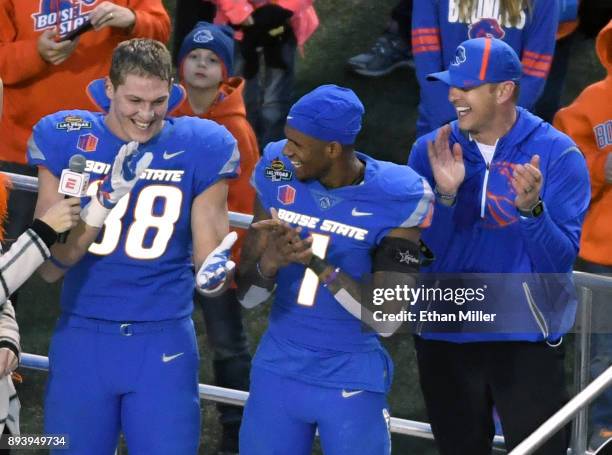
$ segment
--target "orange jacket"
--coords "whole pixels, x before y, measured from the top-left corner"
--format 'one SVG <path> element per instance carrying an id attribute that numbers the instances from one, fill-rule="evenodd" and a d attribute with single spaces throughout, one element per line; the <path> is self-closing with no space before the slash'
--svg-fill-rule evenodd
<path id="1" fill-rule="evenodd" d="M 58 4 L 72 3 L 72 9 L 62 9 L 65 20 L 58 23 L 61 28 L 71 27 L 80 16 L 84 16 L 104 0 L 22 0 L 0 0 L 0 75 L 5 85 L 3 118 L 0 122 L 0 160 L 25 163 L 26 144 L 34 124 L 43 116 L 65 109 L 97 109 L 87 96 L 85 88 L 90 81 L 108 75 L 112 51 L 119 42 L 134 37 L 144 37 L 153 38 L 164 42 L 168 40 L 170 31 L 170 20 L 161 0 L 115 0 L 114 3 L 132 9 L 136 15 L 136 22 L 130 33 L 114 28 L 105 28 L 97 32 L 89 31 L 82 35 L 75 51 L 66 61 L 57 66 L 44 62 L 37 50 L 37 41 L 41 32 L 56 25 Z"/>
<path id="2" fill-rule="evenodd" d="M 583 91 L 571 105 L 559 111 L 554 120 L 554 126 L 569 135 L 578 145 L 585 155 L 590 172 L 592 191 L 591 203 L 583 226 L 579 256 L 585 260 L 604 265 L 612 265 L 612 183 L 606 182 L 604 168 L 607 157 L 612 151 L 612 81 L 612 20 L 597 36 L 596 48 L 599 59 L 607 71 L 607 78 L 589 86 Z"/>
<path id="3" fill-rule="evenodd" d="M 236 139 L 240 153 L 240 166 L 241 172 L 238 178 L 229 181 L 228 208 L 232 211 L 249 214 L 253 214 L 255 192 L 250 183 L 250 179 L 260 155 L 255 134 L 246 117 L 246 110 L 243 99 L 244 79 L 237 77 L 233 77 L 221 84 L 217 99 L 209 110 L 200 117 L 212 120 L 226 127 Z M 173 112 L 173 116 L 195 116 L 187 98 L 180 107 Z M 240 257 L 240 250 L 246 231 L 237 228 L 239 238 L 233 249 L 233 257 L 236 259 Z"/>

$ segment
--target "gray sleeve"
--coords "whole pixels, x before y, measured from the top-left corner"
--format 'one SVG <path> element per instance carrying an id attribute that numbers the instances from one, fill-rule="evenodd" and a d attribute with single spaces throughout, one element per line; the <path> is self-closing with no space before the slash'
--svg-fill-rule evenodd
<path id="1" fill-rule="evenodd" d="M 21 286 L 50 255 L 50 251 L 38 234 L 31 229 L 28 229 L 21 235 L 8 251 L 0 256 L 0 306 L 8 300 L 9 296 Z"/>

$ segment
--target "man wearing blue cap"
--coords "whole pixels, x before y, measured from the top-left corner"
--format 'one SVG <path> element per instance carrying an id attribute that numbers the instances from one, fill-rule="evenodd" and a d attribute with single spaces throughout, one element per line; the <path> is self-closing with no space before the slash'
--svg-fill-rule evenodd
<path id="1" fill-rule="evenodd" d="M 559 298 L 550 287 L 529 285 L 530 281 L 540 282 L 546 274 L 570 275 L 577 252 L 582 222 L 589 203 L 590 188 L 585 160 L 573 141 L 542 120 L 516 105 L 521 65 L 515 52 L 503 41 L 489 38 L 478 38 L 463 42 L 458 48 L 448 71 L 429 75 L 430 80 L 439 80 L 449 85 L 449 99 L 457 111 L 457 120 L 417 140 L 410 155 L 409 165 L 426 178 L 436 194 L 435 213 L 430 227 L 423 231 L 423 238 L 437 259 L 426 272 L 502 274 L 506 292 L 483 302 L 486 309 L 502 313 L 498 325 L 491 324 L 445 333 L 426 325 L 415 339 L 421 385 L 434 435 L 441 454 L 489 455 L 494 431 L 491 409 L 495 406 L 501 418 L 507 449 L 511 450 L 563 405 L 566 399 L 562 337 L 573 325 L 577 303 L 573 296 Z M 565 454 L 567 446 L 567 431 L 560 431 L 538 450 L 538 454 Z"/>
<path id="2" fill-rule="evenodd" d="M 325 455 L 377 455 L 390 453 L 389 415 L 386 400 L 392 377 L 392 361 L 380 344 L 376 333 L 389 336 L 401 324 L 382 316 L 397 316 L 401 307 L 395 301 L 379 302 L 380 306 L 371 308 L 372 292 L 363 276 L 372 273 L 374 290 L 413 284 L 418 269 L 420 228 L 429 224 L 433 194 L 425 180 L 407 167 L 375 160 L 354 150 L 364 111 L 363 105 L 351 90 L 333 85 L 324 85 L 301 98 L 290 110 L 285 127 L 286 140 L 269 144 L 253 175 L 253 184 L 257 192 L 254 223 L 247 234 L 238 275 L 239 297 L 243 306 L 252 307 L 266 300 L 275 292 L 268 330 L 262 338 L 253 362 L 251 377 L 251 393 L 245 409 L 240 436 L 240 455 L 309 454 L 317 428 Z M 362 322 L 374 329 L 366 331 Z"/>

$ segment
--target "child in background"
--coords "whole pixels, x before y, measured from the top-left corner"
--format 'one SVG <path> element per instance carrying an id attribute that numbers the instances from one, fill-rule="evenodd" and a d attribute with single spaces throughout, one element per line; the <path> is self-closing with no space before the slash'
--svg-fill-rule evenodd
<path id="1" fill-rule="evenodd" d="M 231 28 L 200 21 L 185 38 L 178 53 L 179 77 L 187 92 L 187 99 L 173 114 L 177 116 L 188 115 L 212 120 L 226 127 L 237 140 L 241 158 L 241 175 L 229 182 L 228 205 L 230 211 L 253 214 L 254 191 L 249 182 L 252 173 L 259 156 L 256 136 L 246 117 L 246 110 L 243 98 L 244 79 L 231 76 L 233 68 L 234 44 Z M 241 317 L 241 307 L 236 297 L 235 289 L 231 289 L 219 297 L 205 298 L 196 293 L 196 298 L 202 305 L 209 343 L 214 352 L 214 365 L 215 384 L 224 387 L 247 390 L 249 383 L 250 357 Z M 227 455 L 238 453 L 238 435 L 242 413 L 241 408 L 219 404 L 223 434 L 219 454 Z M 238 258 L 244 232 L 239 231 L 239 238 L 233 249 L 233 257 Z"/>

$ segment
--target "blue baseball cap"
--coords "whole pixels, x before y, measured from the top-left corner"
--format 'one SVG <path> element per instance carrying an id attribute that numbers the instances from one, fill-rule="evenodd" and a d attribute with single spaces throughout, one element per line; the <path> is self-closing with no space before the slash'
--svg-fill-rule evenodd
<path id="1" fill-rule="evenodd" d="M 228 26 L 212 24 L 204 21 L 199 21 L 189 34 L 184 38 L 178 54 L 178 62 L 180 66 L 185 58 L 193 49 L 208 49 L 216 54 L 220 58 L 224 65 L 228 75 L 232 75 L 233 69 L 234 48 L 233 29 Z"/>
<path id="2" fill-rule="evenodd" d="M 522 74 L 522 68 L 520 60 L 513 48 L 500 39 L 482 37 L 464 41 L 457 47 L 454 59 L 450 63 L 448 70 L 427 75 L 426 79 L 430 81 L 439 80 L 453 87 L 464 88 L 476 87 L 488 83 L 495 83 L 507 81 L 518 83 Z"/>
<path id="3" fill-rule="evenodd" d="M 363 115 L 365 110 L 363 105 L 355 93 L 350 89 L 331 84 L 321 86 L 300 98 L 291 108 L 287 117 L 287 125 L 307 135 L 323 141 L 336 141 L 343 145 L 354 144 L 357 135 L 361 128 Z"/>

